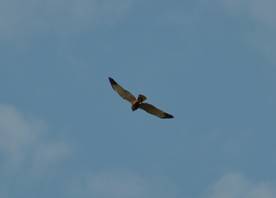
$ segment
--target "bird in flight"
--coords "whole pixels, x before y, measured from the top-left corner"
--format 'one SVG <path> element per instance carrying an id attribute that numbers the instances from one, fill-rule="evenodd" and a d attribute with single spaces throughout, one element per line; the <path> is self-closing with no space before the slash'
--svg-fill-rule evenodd
<path id="1" fill-rule="evenodd" d="M 113 89 L 124 99 L 131 103 L 131 108 L 133 112 L 139 108 L 147 112 L 160 118 L 165 119 L 173 118 L 175 117 L 163 111 L 148 103 L 143 102 L 148 98 L 145 96 L 141 94 L 137 96 L 139 97 L 137 99 L 133 94 L 126 90 L 121 86 L 113 79 L 109 77 L 109 80 Z"/>

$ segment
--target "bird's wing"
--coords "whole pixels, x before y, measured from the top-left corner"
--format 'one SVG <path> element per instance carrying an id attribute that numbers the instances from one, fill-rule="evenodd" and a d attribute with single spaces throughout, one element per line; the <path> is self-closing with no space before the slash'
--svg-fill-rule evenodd
<path id="1" fill-rule="evenodd" d="M 132 102 L 136 101 L 136 97 L 128 91 L 126 90 L 122 87 L 113 79 L 109 77 L 109 80 L 113 89 L 124 99 L 130 102 L 130 103 L 134 103 Z"/>
<path id="2" fill-rule="evenodd" d="M 161 110 L 150 104 L 146 103 L 141 103 L 143 104 L 140 104 L 139 108 L 140 108 L 151 114 L 159 117 L 160 118 L 173 118 L 175 117 L 171 115 L 165 112 L 164 112 Z"/>

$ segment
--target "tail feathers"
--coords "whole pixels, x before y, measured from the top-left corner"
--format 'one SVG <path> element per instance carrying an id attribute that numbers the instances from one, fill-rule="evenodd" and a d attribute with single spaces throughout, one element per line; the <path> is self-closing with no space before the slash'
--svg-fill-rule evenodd
<path id="1" fill-rule="evenodd" d="M 138 102 L 140 102 L 140 103 L 145 101 L 147 98 L 147 97 L 141 94 L 138 96 Z"/>

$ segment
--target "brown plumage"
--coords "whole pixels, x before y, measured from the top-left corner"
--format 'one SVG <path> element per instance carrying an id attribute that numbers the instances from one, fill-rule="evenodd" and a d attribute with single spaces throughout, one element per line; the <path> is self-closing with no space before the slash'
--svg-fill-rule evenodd
<path id="1" fill-rule="evenodd" d="M 137 110 L 139 108 L 151 114 L 163 119 L 167 118 L 173 118 L 175 117 L 161 110 L 150 104 L 143 102 L 148 98 L 145 96 L 140 94 L 136 100 L 136 98 L 135 96 L 121 86 L 113 79 L 109 77 L 109 80 L 113 89 L 124 99 L 131 103 L 131 107 L 133 111 Z"/>

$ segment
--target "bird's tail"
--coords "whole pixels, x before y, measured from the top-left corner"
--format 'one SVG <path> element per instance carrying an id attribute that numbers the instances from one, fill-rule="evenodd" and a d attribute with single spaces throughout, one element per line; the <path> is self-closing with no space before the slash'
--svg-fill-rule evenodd
<path id="1" fill-rule="evenodd" d="M 138 102 L 142 103 L 143 102 L 147 99 L 147 97 L 141 94 L 139 95 L 138 96 Z"/>

